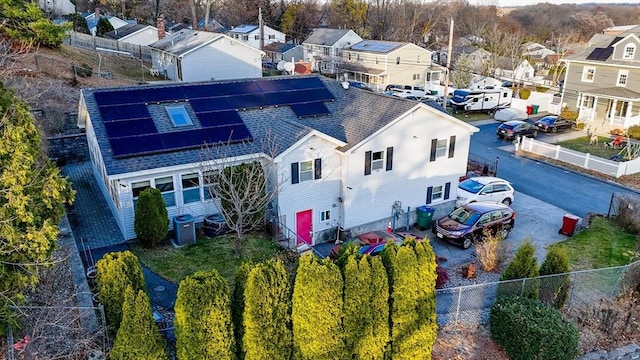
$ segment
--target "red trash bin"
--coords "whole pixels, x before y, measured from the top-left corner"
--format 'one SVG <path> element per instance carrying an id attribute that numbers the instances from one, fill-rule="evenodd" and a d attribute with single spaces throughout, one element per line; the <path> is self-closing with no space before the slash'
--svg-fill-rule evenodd
<path id="1" fill-rule="evenodd" d="M 532 115 L 533 113 L 533 109 L 534 109 L 533 105 L 527 105 L 526 107 L 526 111 L 528 115 Z"/>
<path id="2" fill-rule="evenodd" d="M 571 214 L 565 214 L 563 218 L 562 228 L 559 231 L 560 234 L 565 234 L 563 235 L 571 236 L 574 234 L 577 224 L 580 218 L 576 216 Z"/>

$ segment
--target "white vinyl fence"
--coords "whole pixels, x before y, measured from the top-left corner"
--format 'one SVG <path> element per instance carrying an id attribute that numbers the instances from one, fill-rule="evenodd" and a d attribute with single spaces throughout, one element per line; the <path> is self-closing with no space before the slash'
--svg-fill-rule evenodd
<path id="1" fill-rule="evenodd" d="M 640 172 L 640 157 L 629 161 L 620 162 L 606 159 L 594 156 L 588 153 L 584 153 L 564 148 L 561 146 L 538 141 L 532 138 L 521 137 L 517 145 L 517 150 L 526 151 L 589 169 L 618 178 L 621 176 L 634 174 Z"/>

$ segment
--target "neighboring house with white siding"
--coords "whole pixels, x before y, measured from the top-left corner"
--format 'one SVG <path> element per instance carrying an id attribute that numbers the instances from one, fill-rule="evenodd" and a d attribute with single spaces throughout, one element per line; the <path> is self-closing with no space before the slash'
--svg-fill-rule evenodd
<path id="1" fill-rule="evenodd" d="M 88 28 L 92 36 L 96 36 L 97 26 L 100 18 L 102 17 L 106 18 L 114 29 L 118 29 L 129 24 L 135 23 L 135 20 L 129 21 L 124 20 L 112 15 L 101 15 L 99 9 L 96 9 L 96 11 L 92 13 L 87 13 L 83 14 L 84 18 L 86 19 Z"/>
<path id="2" fill-rule="evenodd" d="M 259 49 L 261 45 L 260 40 L 260 29 L 258 25 L 244 24 L 233 28 L 227 32 L 228 36 L 254 48 Z M 263 29 L 264 33 L 263 44 L 265 46 L 275 42 L 285 43 L 287 35 L 264 24 Z"/>
<path id="3" fill-rule="evenodd" d="M 640 125 L 640 26 L 636 26 L 621 33 L 616 33 L 612 35 L 598 34 L 597 40 L 592 39 L 587 47 L 571 55 L 560 59 L 560 61 L 566 63 L 566 68 L 561 101 L 562 106 L 579 112 L 578 121 L 583 121 L 592 131 L 605 133 L 609 130 L 615 128 L 627 128 L 634 125 Z"/>
<path id="4" fill-rule="evenodd" d="M 221 80 L 262 77 L 262 58 L 264 52 L 231 38 L 223 34 L 183 29 L 150 45 L 152 57 L 152 69 L 160 75 L 172 80 L 185 82 L 194 81 Z"/>
<path id="5" fill-rule="evenodd" d="M 151 25 L 135 24 L 128 24 L 118 29 L 105 33 L 104 37 L 115 39 L 120 42 L 144 46 L 154 43 L 161 39 L 161 36 L 170 35 L 170 33 L 165 33 L 163 28 L 159 34 L 159 29 Z"/>
<path id="6" fill-rule="evenodd" d="M 177 215 L 190 214 L 200 221 L 207 215 L 219 212 L 215 202 L 209 194 L 207 180 L 202 164 L 213 163 L 223 153 L 239 162 L 258 158 L 277 172 L 269 180 L 281 179 L 278 195 L 269 208 L 270 219 L 293 244 L 315 244 L 334 241 L 340 231 L 356 233 L 385 228 L 393 219 L 399 227 L 416 221 L 415 208 L 427 204 L 436 208 L 436 217 L 453 209 L 459 178 L 466 174 L 470 138 L 477 128 L 421 103 L 349 87 L 345 89 L 338 81 L 311 75 L 307 76 L 286 76 L 234 81 L 170 84 L 117 88 L 83 89 L 79 105 L 78 126 L 85 128 L 94 173 L 125 239 L 134 239 L 134 204 L 139 193 L 149 187 L 160 188 L 171 220 Z M 390 215 L 395 204 L 411 211 L 394 220 Z M 202 151 L 202 143 L 218 144 L 219 152 Z M 263 146 L 266 141 L 278 145 L 268 157 Z"/>
<path id="7" fill-rule="evenodd" d="M 312 70 L 325 74 L 335 74 L 342 57 L 342 50 L 363 40 L 359 35 L 352 30 L 347 29 L 316 28 L 313 32 L 302 44 L 304 48 L 304 59 L 312 64 Z"/>

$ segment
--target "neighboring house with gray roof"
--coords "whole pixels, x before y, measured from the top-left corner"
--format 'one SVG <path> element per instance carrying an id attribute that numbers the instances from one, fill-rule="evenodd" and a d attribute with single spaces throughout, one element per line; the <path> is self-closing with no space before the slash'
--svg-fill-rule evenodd
<path id="1" fill-rule="evenodd" d="M 292 62 L 294 63 L 304 59 L 303 48 L 301 45 L 297 45 L 292 43 L 286 43 L 274 42 L 264 47 L 264 50 L 268 58 L 275 63 L 277 63 L 281 61 Z"/>
<path id="2" fill-rule="evenodd" d="M 631 126 L 640 124 L 640 25 L 617 35 L 607 35 L 602 34 L 598 35 L 599 42 L 595 44 L 591 43 L 583 49 L 559 60 L 566 63 L 566 68 L 561 103 L 570 110 L 575 110 L 579 111 L 578 120 L 583 122 L 594 131 L 605 132 L 612 128 L 627 128 Z"/>
<path id="3" fill-rule="evenodd" d="M 202 164 L 221 165 L 216 161 L 221 156 L 237 163 L 260 160 L 272 170 L 270 180 L 279 179 L 280 187 L 277 197 L 269 208 L 271 220 L 295 245 L 335 241 L 339 230 L 358 232 L 384 228 L 392 221 L 398 228 L 416 221 L 415 212 L 399 211 L 399 218 L 392 219 L 390 215 L 395 206 L 402 210 L 430 204 L 438 215 L 453 209 L 459 177 L 465 175 L 471 136 L 477 128 L 421 103 L 344 86 L 332 79 L 311 75 L 307 76 L 286 76 L 234 81 L 151 85 L 118 88 L 82 89 L 79 106 L 78 127 L 85 128 L 94 174 L 126 240 L 134 238 L 134 205 L 140 192 L 150 186 L 161 190 L 170 218 L 189 213 L 201 222 L 204 216 L 218 212 L 217 200 L 209 193 L 211 168 L 203 168 Z M 217 151 L 207 151 L 202 148 L 204 144 L 216 144 Z M 264 149 L 266 143 L 277 144 L 275 148 Z"/>
<path id="4" fill-rule="evenodd" d="M 342 62 L 340 66 L 340 74 L 344 74 L 347 80 L 353 80 L 363 82 L 374 90 L 381 91 L 391 84 L 423 87 L 432 78 L 436 77 L 440 79 L 438 66 L 435 71 L 432 67 L 432 52 L 416 45 L 411 43 L 373 40 L 364 40 L 343 50 L 342 55 Z M 438 72 L 438 76 L 434 76 L 433 71 Z"/>
<path id="5" fill-rule="evenodd" d="M 221 80 L 262 77 L 262 61 L 263 52 L 227 36 L 223 34 L 183 29 L 154 43 L 150 44 L 152 59 L 152 71 L 171 80 L 184 82 L 195 81 Z"/>
<path id="6" fill-rule="evenodd" d="M 470 60 L 472 69 L 474 73 L 479 74 L 485 73 L 488 64 L 492 56 L 490 52 L 482 48 L 475 46 L 457 46 L 452 48 L 452 58 L 451 65 L 455 65 L 456 61 L 462 56 L 466 56 Z"/>
<path id="7" fill-rule="evenodd" d="M 342 50 L 363 40 L 359 35 L 352 30 L 346 29 L 316 28 L 313 32 L 302 44 L 304 48 L 304 59 L 312 64 L 312 70 L 325 74 L 335 74 L 342 57 Z"/>
<path id="8" fill-rule="evenodd" d="M 104 37 L 111 38 L 121 42 L 143 46 L 147 46 L 160 40 L 159 30 L 154 26 L 142 24 L 129 24 L 104 34 Z M 165 33 L 166 35 L 170 35 L 170 33 Z"/>
<path id="9" fill-rule="evenodd" d="M 260 29 L 258 25 L 248 24 L 243 24 L 233 28 L 227 32 L 228 36 L 259 50 L 261 45 L 260 40 Z M 285 34 L 266 25 L 263 26 L 264 35 L 263 42 L 265 46 L 275 42 L 279 42 L 283 43 L 287 40 Z"/>

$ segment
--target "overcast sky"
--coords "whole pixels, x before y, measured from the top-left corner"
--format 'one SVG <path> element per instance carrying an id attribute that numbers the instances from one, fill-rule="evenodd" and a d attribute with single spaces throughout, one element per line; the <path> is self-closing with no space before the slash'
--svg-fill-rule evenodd
<path id="1" fill-rule="evenodd" d="M 544 1 L 536 0 L 471 0 L 469 1 L 471 4 L 482 5 L 492 5 L 494 4 L 500 7 L 519 6 L 531 5 L 539 3 L 549 3 L 558 5 L 567 3 L 576 4 L 594 3 L 601 4 L 618 4 L 625 3 L 630 4 L 634 1 L 616 0 L 575 0 L 571 1 L 565 0 L 548 0 Z"/>

